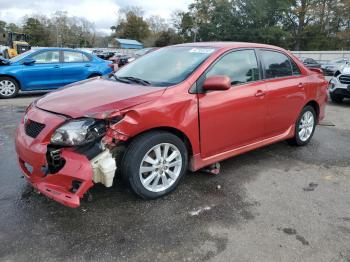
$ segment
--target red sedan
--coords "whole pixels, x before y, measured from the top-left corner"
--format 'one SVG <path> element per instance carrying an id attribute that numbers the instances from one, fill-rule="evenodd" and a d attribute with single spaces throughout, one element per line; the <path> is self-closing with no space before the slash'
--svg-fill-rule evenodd
<path id="1" fill-rule="evenodd" d="M 307 68 L 290 53 L 278 47 L 263 44 L 225 42 L 221 43 L 201 43 L 177 45 L 160 49 L 140 58 L 121 69 L 113 75 L 91 79 L 70 85 L 63 89 L 46 95 L 29 106 L 17 130 L 16 149 L 20 166 L 31 184 L 43 194 L 67 206 L 78 207 L 80 200 L 94 183 L 101 183 L 108 187 L 112 186 L 115 174 L 123 176 L 136 194 L 147 199 L 157 198 L 171 192 L 178 184 L 188 169 L 195 171 L 236 155 L 279 141 L 287 140 L 296 145 L 304 146 L 311 140 L 317 123 L 324 118 L 327 95 L 327 82 L 319 71 Z"/>

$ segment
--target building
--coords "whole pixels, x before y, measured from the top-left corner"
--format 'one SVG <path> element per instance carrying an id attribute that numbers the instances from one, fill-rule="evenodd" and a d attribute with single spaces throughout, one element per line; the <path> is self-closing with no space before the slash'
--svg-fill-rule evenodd
<path id="1" fill-rule="evenodd" d="M 129 39 L 125 39 L 115 38 L 109 43 L 108 47 L 113 48 L 131 49 L 141 49 L 144 47 L 143 44 L 135 40 Z"/>

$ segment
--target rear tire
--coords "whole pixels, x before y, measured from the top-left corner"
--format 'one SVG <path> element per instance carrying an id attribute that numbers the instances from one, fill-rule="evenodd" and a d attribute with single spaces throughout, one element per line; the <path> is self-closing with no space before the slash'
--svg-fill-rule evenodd
<path id="1" fill-rule="evenodd" d="M 330 97 L 333 103 L 335 103 L 339 104 L 343 102 L 344 97 L 340 95 L 332 93 L 330 93 Z"/>
<path id="2" fill-rule="evenodd" d="M 3 76 L 5 77 L 0 77 L 0 98 L 11 98 L 16 97 L 19 91 L 19 86 L 18 82 L 14 79 L 10 77 L 7 77 Z"/>
<path id="3" fill-rule="evenodd" d="M 154 199 L 165 195 L 174 190 L 187 170 L 188 156 L 186 147 L 182 140 L 172 133 L 161 131 L 151 131 L 135 138 L 128 147 L 122 160 L 121 171 L 123 178 L 128 181 L 132 189 L 136 194 L 145 199 Z"/>
<path id="4" fill-rule="evenodd" d="M 304 146 L 308 144 L 312 138 L 315 130 L 317 118 L 315 110 L 312 106 L 307 106 L 305 107 L 304 107 L 297 120 L 295 126 L 295 134 L 293 138 L 287 141 L 292 145 L 301 146 Z"/>

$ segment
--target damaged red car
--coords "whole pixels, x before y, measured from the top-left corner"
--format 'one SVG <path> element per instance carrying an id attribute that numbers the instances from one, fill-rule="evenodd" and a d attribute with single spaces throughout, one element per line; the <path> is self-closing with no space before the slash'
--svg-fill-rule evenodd
<path id="1" fill-rule="evenodd" d="M 128 182 L 135 193 L 146 199 L 153 199 L 169 193 L 176 187 L 187 170 L 195 171 L 236 155 L 282 140 L 287 140 L 299 146 L 306 145 L 312 137 L 317 123 L 324 118 L 327 95 L 327 82 L 319 71 L 307 68 L 289 52 L 274 46 L 249 43 L 207 43 L 185 44 L 162 48 L 138 59 L 112 75 L 85 80 L 48 94 L 34 102 L 29 106 L 18 128 L 16 138 L 16 149 L 20 167 L 31 184 L 41 193 L 67 206 L 78 207 L 83 196 L 96 183 L 101 183 L 108 187 L 112 186 L 116 174 L 121 175 Z"/>

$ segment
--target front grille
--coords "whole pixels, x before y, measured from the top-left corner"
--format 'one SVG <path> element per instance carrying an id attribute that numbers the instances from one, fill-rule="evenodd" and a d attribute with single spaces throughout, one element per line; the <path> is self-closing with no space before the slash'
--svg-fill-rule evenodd
<path id="1" fill-rule="evenodd" d="M 342 75 L 339 77 L 339 81 L 343 84 L 350 84 L 350 75 Z"/>
<path id="2" fill-rule="evenodd" d="M 45 126 L 44 124 L 36 122 L 31 120 L 27 120 L 27 122 L 25 124 L 25 133 L 29 136 L 33 138 L 36 138 L 44 128 Z"/>

